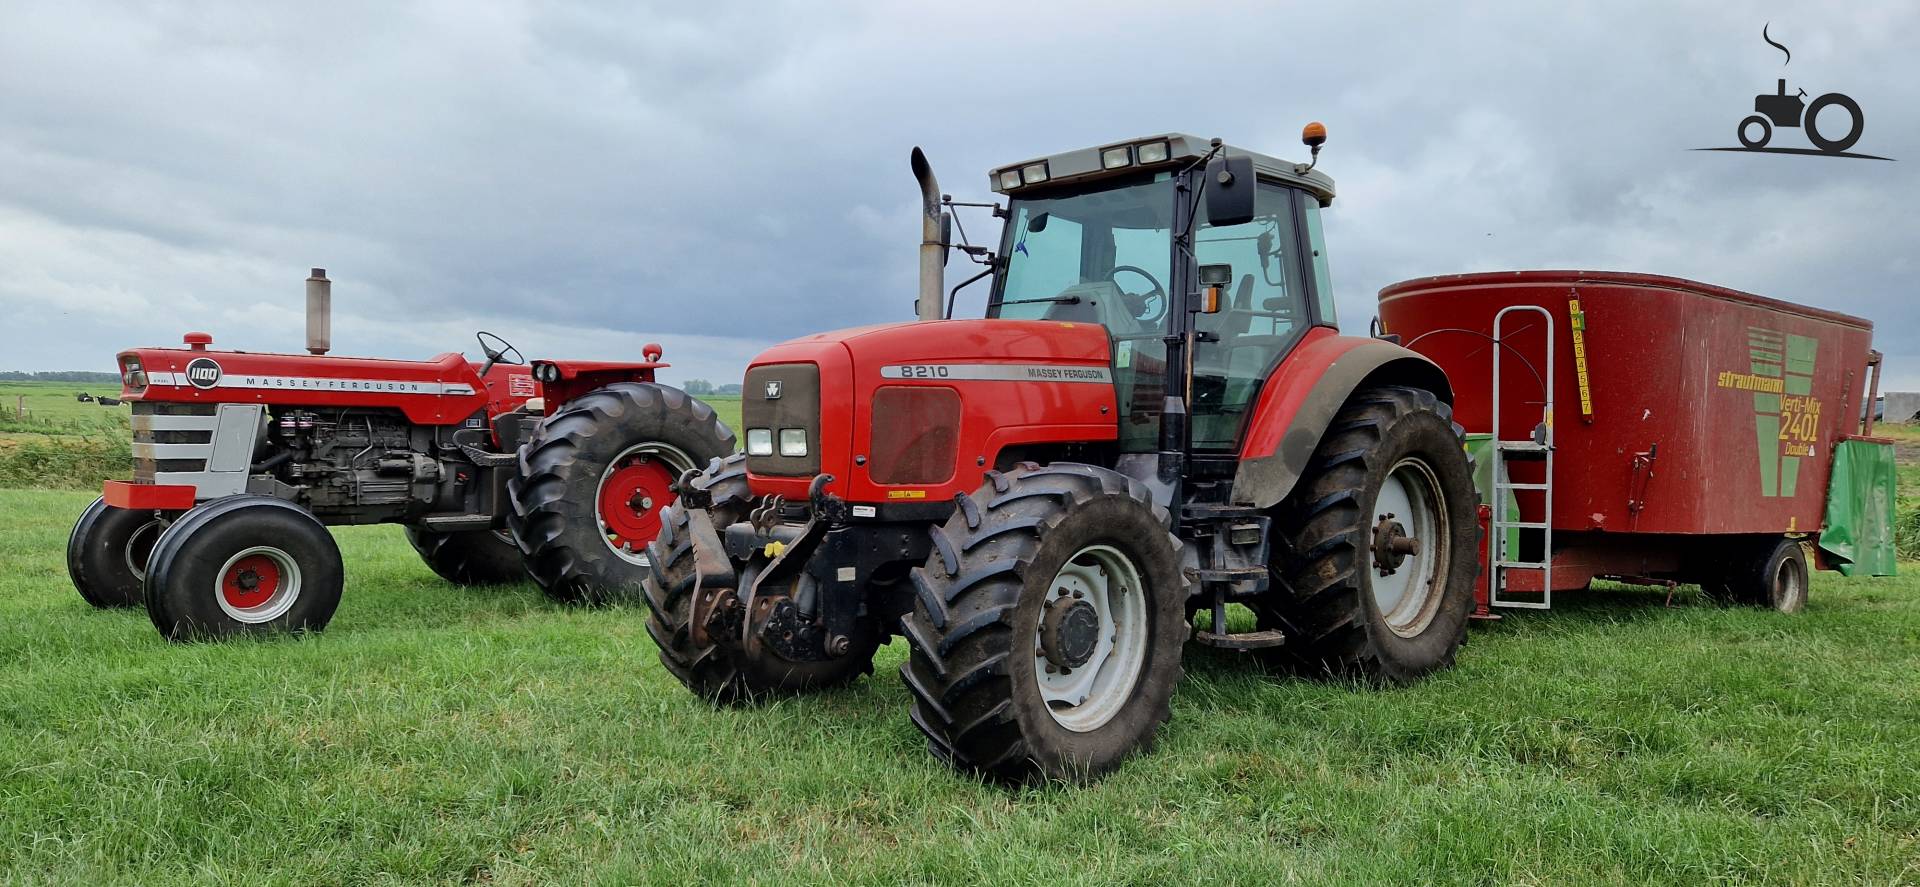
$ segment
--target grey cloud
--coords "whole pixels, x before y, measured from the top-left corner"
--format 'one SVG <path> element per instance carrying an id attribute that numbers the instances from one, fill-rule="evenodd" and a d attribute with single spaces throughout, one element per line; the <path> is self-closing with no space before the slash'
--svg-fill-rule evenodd
<path id="1" fill-rule="evenodd" d="M 296 348 L 299 283 L 309 265 L 328 265 L 338 280 L 341 350 L 409 357 L 465 347 L 470 328 L 494 328 L 539 354 L 611 358 L 659 340 L 686 375 L 725 379 L 764 344 L 803 332 L 909 316 L 915 231 L 907 149 L 924 144 L 955 197 L 985 197 L 985 170 L 999 162 L 1166 129 L 1193 131 L 1289 156 L 1305 120 L 1324 119 L 1333 136 L 1321 163 L 1341 184 L 1328 229 L 1347 329 L 1364 330 L 1378 287 L 1408 276 L 1519 266 L 1617 267 L 1690 276 L 1871 317 L 1897 383 L 1920 388 L 1919 317 L 1910 305 L 1920 97 L 1908 40 L 1920 18 L 1910 3 L 1863 4 L 1770 12 L 1774 37 L 1794 48 L 1791 66 L 1759 39 L 1761 13 L 1702 5 L 1585 3 L 1488 5 L 1222 4 L 1171 15 L 1163 3 L 990 3 L 932 10 L 913 4 L 331 4 L 294 13 L 265 5 L 120 8 L 83 3 L 9 4 L 0 21 L 0 311 L 15 319 L 0 365 L 30 369 L 101 366 L 115 349 L 209 327 L 225 345 Z M 1899 157 L 1899 163 L 1695 153 L 1684 149 L 1733 143 L 1733 126 L 1780 75 L 1813 93 L 1841 90 L 1858 98 L 1870 121 L 1859 150 Z M 969 232 L 991 238 L 987 218 L 972 216 Z"/>

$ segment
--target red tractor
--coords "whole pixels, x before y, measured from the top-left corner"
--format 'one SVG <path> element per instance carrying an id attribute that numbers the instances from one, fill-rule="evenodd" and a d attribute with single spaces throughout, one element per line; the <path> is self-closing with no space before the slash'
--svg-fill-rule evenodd
<path id="1" fill-rule="evenodd" d="M 662 352 L 650 344 L 641 363 L 538 361 L 529 367 L 506 341 L 481 332 L 481 364 L 451 352 L 423 362 L 328 356 L 330 283 L 318 268 L 308 282 L 309 356 L 212 350 L 208 334 L 188 333 L 183 348 L 142 348 L 119 354 L 124 398 L 132 403 L 134 479 L 110 482 L 79 519 L 67 545 L 70 574 L 82 597 L 99 608 L 145 604 L 156 627 L 170 639 L 323 629 L 341 598 L 344 569 L 327 525 L 400 523 L 423 560 L 438 574 L 457 584 L 507 583 L 531 573 L 552 596 L 565 601 L 596 601 L 637 586 L 645 563 L 631 554 L 656 532 L 676 474 L 734 451 L 734 436 L 704 403 L 653 380 Z M 525 557 L 508 530 L 509 487 L 526 507 L 513 523 L 529 532 Z M 516 452 L 531 442 L 525 463 Z"/>
<path id="2" fill-rule="evenodd" d="M 1091 777 L 1149 744 L 1168 713 L 1187 641 L 1252 654 L 1305 671 L 1405 682 L 1449 665 L 1462 641 L 1478 573 L 1475 487 L 1446 377 L 1430 360 L 1388 341 L 1339 335 L 1319 214 L 1335 195 L 1331 179 L 1302 165 L 1172 133 L 1032 159 L 991 172 L 1006 223 L 997 251 L 960 244 L 992 280 L 984 319 L 953 319 L 942 279 L 950 207 L 918 150 L 913 158 L 925 205 L 918 323 L 871 326 L 798 338 L 761 353 L 744 375 L 745 452 L 685 478 L 652 551 L 649 628 L 667 668 L 695 693 L 723 703 L 834 685 L 871 671 L 875 648 L 897 632 L 911 647 L 901 675 L 913 698 L 910 716 L 940 759 L 1005 780 Z M 1312 124 L 1305 139 L 1317 155 L 1325 130 Z"/>

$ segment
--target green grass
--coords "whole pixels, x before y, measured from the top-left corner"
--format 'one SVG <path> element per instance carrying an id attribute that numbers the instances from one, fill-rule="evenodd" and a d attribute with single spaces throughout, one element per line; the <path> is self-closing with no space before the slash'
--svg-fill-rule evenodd
<path id="1" fill-rule="evenodd" d="M 1003 791 L 951 773 L 924 753 L 895 674 L 902 645 L 882 649 L 877 674 L 846 690 L 744 710 L 714 711 L 690 697 L 660 668 L 637 611 L 561 609 L 527 585 L 461 590 L 436 580 L 391 527 L 340 529 L 349 588 L 330 631 L 307 639 L 183 646 L 162 643 L 142 612 L 93 612 L 68 587 L 61 550 L 86 493 L 0 490 L 0 869 L 3 883 L 763 883 L 1748 883 L 1920 883 L 1920 581 L 1818 578 L 1807 612 L 1790 617 L 1623 589 L 1562 596 L 1552 613 L 1517 615 L 1475 630 L 1457 668 L 1409 689 L 1377 691 L 1265 675 L 1234 656 L 1194 649 L 1159 750 L 1091 787 Z"/>

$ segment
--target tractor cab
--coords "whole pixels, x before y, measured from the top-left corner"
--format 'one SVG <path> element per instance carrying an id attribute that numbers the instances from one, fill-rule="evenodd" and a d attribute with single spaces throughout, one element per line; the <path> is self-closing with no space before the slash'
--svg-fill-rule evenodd
<path id="1" fill-rule="evenodd" d="M 1011 198 L 986 313 L 988 317 L 1098 323 L 1110 332 L 1120 415 L 1120 450 L 1145 453 L 1161 449 L 1161 418 L 1171 365 L 1177 392 L 1185 395 L 1191 439 L 1165 442 L 1200 453 L 1235 450 L 1264 379 L 1313 326 L 1335 327 L 1332 292 L 1318 212 L 1334 198 L 1333 180 L 1301 165 L 1186 135 L 1167 134 L 1107 147 L 1063 153 L 1010 165 L 991 174 L 992 189 Z M 1192 348 L 1190 379 L 1178 359 L 1182 348 Z M 1249 176 L 1251 181 L 1219 182 L 1220 175 Z"/>

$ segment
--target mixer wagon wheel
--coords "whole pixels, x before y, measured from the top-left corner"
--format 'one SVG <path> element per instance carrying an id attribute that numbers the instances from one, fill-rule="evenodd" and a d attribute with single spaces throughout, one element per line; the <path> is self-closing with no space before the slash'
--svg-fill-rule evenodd
<path id="1" fill-rule="evenodd" d="M 1394 386 L 1358 391 L 1331 423 L 1303 477 L 1277 514 L 1275 573 L 1281 580 L 1253 606 L 1262 626 L 1286 633 L 1287 643 L 1261 652 L 1272 663 L 1320 674 L 1360 677 L 1385 682 L 1407 682 L 1450 665 L 1463 640 L 1478 568 L 1477 497 L 1460 429 L 1451 422 L 1451 408 L 1427 390 Z"/>
<path id="2" fill-rule="evenodd" d="M 1182 673 L 1179 657 L 1190 630 L 1183 617 L 1190 587 L 1180 567 L 1181 542 L 1169 532 L 1170 517 L 1139 481 L 1090 464 L 1023 465 L 1008 473 L 993 472 L 944 525 L 931 530 L 934 550 L 924 567 L 912 571 L 916 608 L 900 622 L 911 652 L 900 673 L 912 696 L 911 720 L 926 735 L 930 752 L 957 767 L 1007 781 L 1087 779 L 1117 767 L 1127 756 L 1151 746 Z"/>
<path id="3" fill-rule="evenodd" d="M 648 566 L 645 548 L 660 530 L 660 512 L 676 499 L 670 487 L 681 473 L 733 453 L 736 438 L 708 405 L 677 389 L 651 383 L 622 382 L 609 385 L 572 400 L 545 419 L 519 454 L 518 473 L 508 483 L 511 505 L 508 522 L 526 557 L 527 570 L 550 598 L 566 603 L 601 603 L 637 597 Z"/>
<path id="4" fill-rule="evenodd" d="M 1748 557 L 1736 564 L 1724 583 L 1723 590 L 1717 597 L 1728 602 L 1768 608 L 1790 614 L 1799 612 L 1806 604 L 1810 574 L 1810 557 L 1806 543 L 1793 539 L 1771 540 L 1750 550 Z"/>
<path id="5" fill-rule="evenodd" d="M 320 631 L 336 611 L 344 584 L 341 557 L 331 533 L 311 513 L 285 500 L 265 496 L 239 495 L 211 500 L 183 514 L 157 540 L 144 583 L 144 599 L 152 622 L 171 641 L 236 635 Z"/>
<path id="6" fill-rule="evenodd" d="M 407 525 L 405 532 L 408 540 L 427 566 L 444 579 L 457 585 L 495 585 L 520 581 L 527 576 L 522 554 L 510 534 L 504 531 L 484 530 L 438 533 Z"/>
<path id="7" fill-rule="evenodd" d="M 696 644 L 689 631 L 694 585 L 693 557 L 686 510 L 678 503 L 662 511 L 662 531 L 648 548 L 650 567 L 643 589 L 650 612 L 646 628 L 658 647 L 663 666 L 697 696 L 719 705 L 749 702 L 772 695 L 807 691 L 842 685 L 872 671 L 871 663 L 880 633 L 870 625 L 861 626 L 845 655 L 817 662 L 791 662 L 763 649 L 758 656 L 726 649 L 714 643 Z M 745 456 L 737 454 L 713 463 L 697 482 L 713 499 L 709 514 L 716 528 L 744 519 L 754 499 L 747 485 Z M 752 587 L 756 564 L 733 563 L 743 589 Z"/>
<path id="8" fill-rule="evenodd" d="M 71 532 L 67 548 L 67 561 L 71 579 L 82 598 L 95 608 L 137 607 L 142 601 L 142 584 L 153 548 L 170 519 L 178 514 L 116 508 L 97 498 L 82 513 Z"/>

